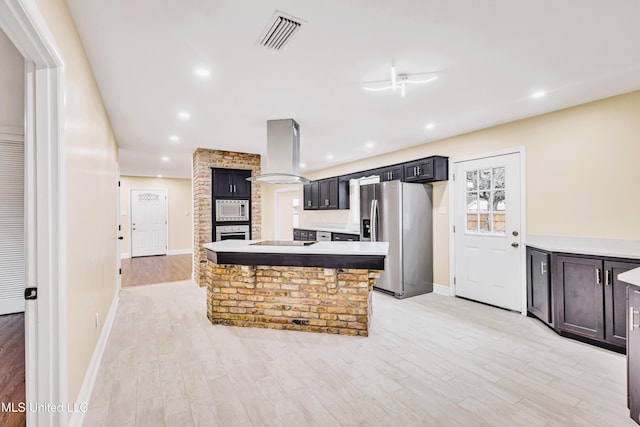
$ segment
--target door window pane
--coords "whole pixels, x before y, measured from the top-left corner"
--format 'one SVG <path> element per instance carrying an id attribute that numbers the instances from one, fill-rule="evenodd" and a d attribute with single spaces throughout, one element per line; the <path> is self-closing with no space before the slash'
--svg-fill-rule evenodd
<path id="1" fill-rule="evenodd" d="M 477 233 L 478 231 L 478 215 L 474 213 L 472 214 L 467 214 L 467 231 Z"/>
<path id="2" fill-rule="evenodd" d="M 466 172 L 466 198 L 467 232 L 496 235 L 506 235 L 506 194 L 505 167 L 500 167 L 474 170 Z"/>
<path id="3" fill-rule="evenodd" d="M 478 193 L 476 192 L 468 192 L 467 195 L 467 212 L 476 212 L 478 208 L 478 200 L 477 202 Z"/>

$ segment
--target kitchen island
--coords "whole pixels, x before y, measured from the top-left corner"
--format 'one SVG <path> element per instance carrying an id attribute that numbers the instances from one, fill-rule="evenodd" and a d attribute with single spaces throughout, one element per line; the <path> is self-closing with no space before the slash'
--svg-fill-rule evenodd
<path id="1" fill-rule="evenodd" d="M 371 311 L 371 296 L 372 288 L 384 267 L 384 261 L 388 248 L 387 242 L 287 242 L 264 242 L 240 240 L 227 240 L 203 245 L 207 250 L 207 315 L 212 324 L 281 329 L 351 335 L 368 336 Z"/>

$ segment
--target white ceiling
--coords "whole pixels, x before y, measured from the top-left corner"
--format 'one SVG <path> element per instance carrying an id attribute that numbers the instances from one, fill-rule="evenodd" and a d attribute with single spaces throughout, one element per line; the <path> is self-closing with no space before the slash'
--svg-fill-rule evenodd
<path id="1" fill-rule="evenodd" d="M 266 154 L 266 120 L 294 117 L 301 125 L 301 160 L 308 171 L 392 151 L 630 91 L 640 89 L 640 2 L 636 0 L 535 0 L 525 1 L 501 0 L 348 0 L 271 0 L 68 0 L 99 86 L 120 147 L 122 174 L 190 177 L 191 152 L 198 147 Z M 256 46 L 256 41 L 276 8 L 307 21 L 281 52 Z M 399 72 L 439 72 L 441 78 L 424 86 L 410 86 L 405 99 L 393 92 L 369 92 L 362 89 L 363 81 L 387 79 L 392 60 Z M 208 80 L 197 77 L 193 71 L 202 66 L 212 71 Z M 538 90 L 549 91 L 545 98 L 531 99 L 530 94 Z M 176 116 L 182 109 L 192 114 L 186 122 Z M 169 141 L 170 134 L 181 137 L 179 142 Z M 427 122 L 437 125 L 432 131 L 425 128 Z"/>

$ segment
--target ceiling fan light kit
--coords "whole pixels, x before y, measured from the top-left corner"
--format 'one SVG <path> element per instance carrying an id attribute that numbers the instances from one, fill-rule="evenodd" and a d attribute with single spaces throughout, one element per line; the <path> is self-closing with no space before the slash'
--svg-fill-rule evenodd
<path id="1" fill-rule="evenodd" d="M 414 84 L 423 84 L 431 82 L 439 78 L 436 72 L 414 73 L 397 73 L 394 65 L 392 63 L 390 73 L 391 76 L 389 80 L 375 81 L 363 82 L 363 89 L 370 91 L 382 91 L 386 90 L 399 91 L 401 97 L 405 97 L 407 85 Z"/>

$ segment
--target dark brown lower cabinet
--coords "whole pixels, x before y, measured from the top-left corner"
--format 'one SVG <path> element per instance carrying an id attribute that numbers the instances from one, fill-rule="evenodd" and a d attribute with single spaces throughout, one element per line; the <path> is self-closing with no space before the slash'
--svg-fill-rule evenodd
<path id="1" fill-rule="evenodd" d="M 640 288 L 633 286 L 628 286 L 628 316 L 625 320 L 628 325 L 629 331 L 627 345 L 628 379 L 627 378 L 628 390 L 628 404 L 630 411 L 631 418 L 635 421 L 640 424 L 640 312 Z"/>
<path id="2" fill-rule="evenodd" d="M 554 253 L 527 246 L 527 308 L 529 313 L 545 322 L 559 333 L 620 352 L 625 352 L 628 326 L 627 307 L 627 284 L 618 280 L 617 275 L 640 266 L 640 261 L 588 255 Z"/>
<path id="3" fill-rule="evenodd" d="M 640 263 L 631 261 L 621 261 L 609 258 L 562 256 L 557 256 L 554 261 L 555 269 L 555 291 L 557 320 L 556 327 L 561 331 L 575 334 L 607 344 L 622 351 L 625 349 L 627 332 L 626 311 L 626 292 L 627 284 L 617 279 L 618 274 L 640 266 Z"/>
<path id="4" fill-rule="evenodd" d="M 604 340 L 605 333 L 604 320 L 604 294 L 602 284 L 603 273 L 602 268 L 602 260 L 587 258 L 564 256 L 557 256 L 554 261 L 555 269 L 555 293 L 557 321 L 556 326 L 559 330 L 572 333 L 596 340 Z"/>
<path id="5" fill-rule="evenodd" d="M 534 248 L 528 247 L 526 252 L 527 260 L 527 312 L 538 318 L 553 327 L 552 295 L 551 288 L 550 257 L 549 252 L 539 250 Z"/>

